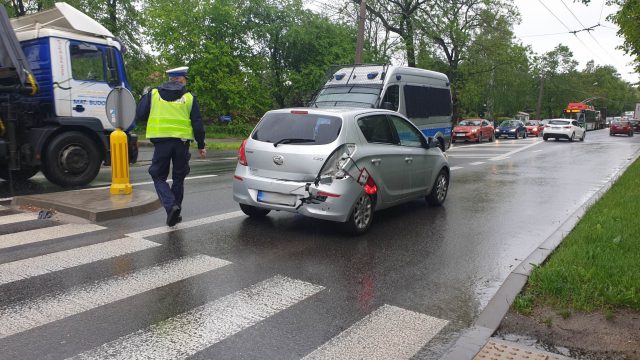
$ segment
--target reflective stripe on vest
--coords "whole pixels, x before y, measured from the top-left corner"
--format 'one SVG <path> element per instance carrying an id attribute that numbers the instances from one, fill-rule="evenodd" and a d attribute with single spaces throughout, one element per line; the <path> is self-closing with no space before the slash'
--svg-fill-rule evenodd
<path id="1" fill-rule="evenodd" d="M 190 114 L 193 102 L 193 97 L 191 93 L 185 93 L 181 98 L 174 101 L 166 101 L 161 98 L 157 89 L 152 89 L 151 106 L 147 125 L 146 134 L 146 138 L 177 138 L 194 140 L 194 136 L 190 118 Z"/>

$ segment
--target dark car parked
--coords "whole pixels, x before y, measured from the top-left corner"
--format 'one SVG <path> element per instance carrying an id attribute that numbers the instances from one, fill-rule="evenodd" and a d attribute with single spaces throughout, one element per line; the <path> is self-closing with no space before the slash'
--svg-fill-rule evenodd
<path id="1" fill-rule="evenodd" d="M 615 121 L 611 122 L 609 130 L 610 130 L 610 136 L 613 136 L 619 134 L 626 135 L 630 137 L 633 136 L 634 130 L 630 121 L 622 120 L 613 120 Z"/>
<path id="2" fill-rule="evenodd" d="M 630 122 L 634 132 L 640 132 L 640 121 L 638 120 L 631 120 Z"/>
<path id="3" fill-rule="evenodd" d="M 496 128 L 495 133 L 495 138 L 508 137 L 514 137 L 515 139 L 522 138 L 527 138 L 527 130 L 523 122 L 519 120 L 505 120 Z"/>

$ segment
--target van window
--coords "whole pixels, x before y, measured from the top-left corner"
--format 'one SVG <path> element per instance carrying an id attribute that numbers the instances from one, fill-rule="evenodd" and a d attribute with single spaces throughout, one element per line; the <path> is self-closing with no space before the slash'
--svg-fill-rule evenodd
<path id="1" fill-rule="evenodd" d="M 358 125 L 366 139 L 370 143 L 374 143 L 397 144 L 397 142 L 391 128 L 387 117 L 383 115 L 375 115 L 367 117 L 358 120 Z"/>
<path id="2" fill-rule="evenodd" d="M 385 94 L 381 104 L 382 105 L 387 102 L 392 104 L 392 108 L 389 110 L 392 110 L 397 111 L 399 107 L 399 85 L 393 85 L 388 87 Z"/>
<path id="3" fill-rule="evenodd" d="M 267 113 L 257 126 L 252 136 L 254 140 L 272 143 L 280 142 L 287 139 L 287 143 L 299 145 L 321 145 L 328 144 L 334 141 L 340 133 L 342 122 L 340 118 L 331 116 L 308 114 L 274 113 Z"/>
<path id="4" fill-rule="evenodd" d="M 351 106 L 356 107 L 373 108 L 381 92 L 381 86 L 336 86 L 334 87 L 327 87 L 322 89 L 313 103 L 317 107 Z"/>
<path id="5" fill-rule="evenodd" d="M 406 115 L 410 118 L 420 118 L 432 116 L 450 116 L 452 111 L 451 95 L 449 89 L 442 89 L 429 87 L 409 85 L 405 85 L 404 88 L 405 104 L 407 111 Z"/>

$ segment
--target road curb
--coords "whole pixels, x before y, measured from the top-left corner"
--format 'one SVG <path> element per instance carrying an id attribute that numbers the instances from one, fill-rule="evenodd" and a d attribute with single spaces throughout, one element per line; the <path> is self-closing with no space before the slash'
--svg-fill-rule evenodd
<path id="1" fill-rule="evenodd" d="M 521 291 L 527 282 L 533 268 L 543 263 L 572 230 L 589 208 L 599 200 L 613 185 L 632 163 L 640 157 L 640 148 L 612 175 L 609 181 L 597 190 L 576 210 L 537 248 L 510 273 L 504 282 L 482 311 L 471 328 L 464 332 L 441 359 L 448 360 L 473 359 L 482 349 L 497 329 L 508 311 L 515 298 Z"/>

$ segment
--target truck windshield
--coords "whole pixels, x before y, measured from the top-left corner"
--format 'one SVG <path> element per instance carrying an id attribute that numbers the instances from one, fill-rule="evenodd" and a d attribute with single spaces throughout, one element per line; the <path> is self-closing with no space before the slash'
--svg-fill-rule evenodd
<path id="1" fill-rule="evenodd" d="M 312 105 L 316 107 L 325 107 L 348 106 L 371 108 L 375 106 L 380 95 L 382 87 L 364 86 L 340 86 L 336 87 L 327 87 L 322 89 Z"/>

